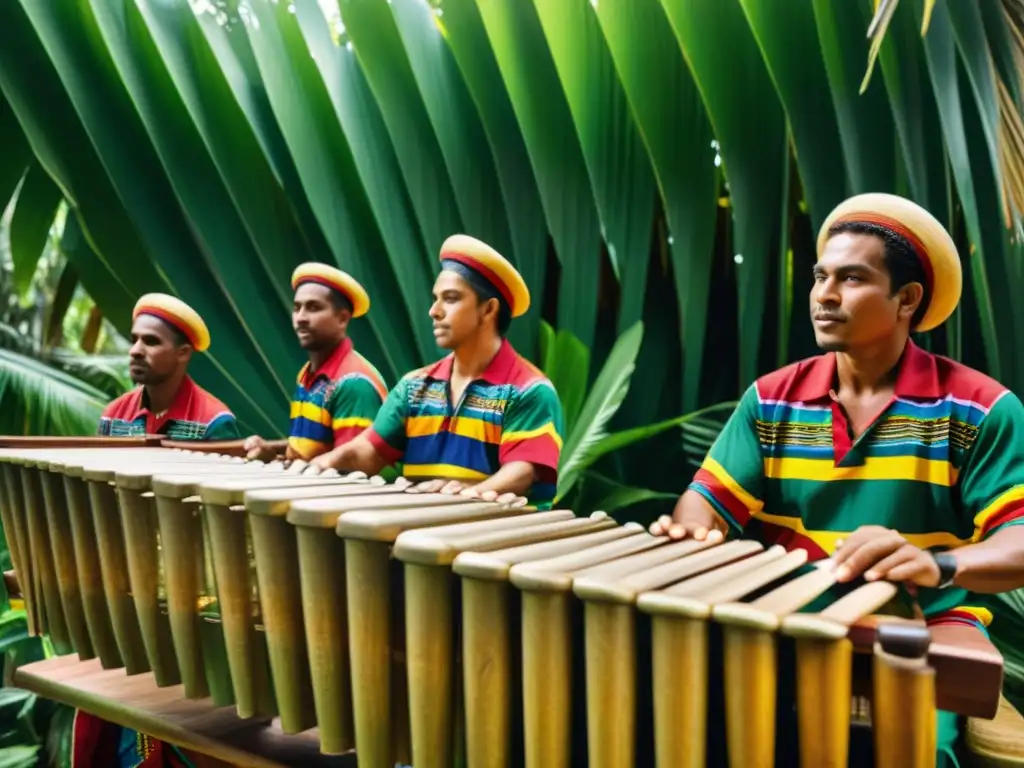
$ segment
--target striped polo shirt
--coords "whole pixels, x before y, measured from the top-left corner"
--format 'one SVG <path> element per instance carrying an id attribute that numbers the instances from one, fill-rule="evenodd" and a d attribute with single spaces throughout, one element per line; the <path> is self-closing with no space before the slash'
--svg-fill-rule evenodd
<path id="1" fill-rule="evenodd" d="M 312 371 L 309 362 L 298 373 L 296 390 L 291 403 L 291 418 L 289 434 L 289 447 L 294 454 L 307 460 L 349 441 L 371 425 L 387 392 L 383 379 L 377 370 L 354 349 L 351 339 L 346 337 L 317 371 Z"/>
<path id="2" fill-rule="evenodd" d="M 757 380 L 747 391 L 689 487 L 708 500 L 736 534 L 792 549 L 804 548 L 812 561 L 831 556 L 838 541 L 862 525 L 880 525 L 896 530 L 911 543 L 924 549 L 945 550 L 980 541 L 1005 528 L 1024 523 L 1024 408 L 1017 397 L 991 378 L 947 358 L 928 353 L 908 341 L 897 371 L 894 398 L 859 438 L 851 440 L 843 410 L 835 398 L 836 355 L 831 353 L 792 364 Z M 930 622 L 958 622 L 987 627 L 992 620 L 986 597 L 951 588 L 919 590 L 919 602 Z"/>
<path id="3" fill-rule="evenodd" d="M 519 355 L 505 339 L 483 375 L 468 384 L 458 404 L 450 401 L 450 381 L 454 357 L 450 354 L 436 363 L 408 374 L 393 388 L 367 435 L 380 455 L 392 464 L 402 459 L 404 475 L 411 479 L 448 478 L 477 483 L 496 473 L 506 463 L 517 461 L 531 462 L 539 472 L 529 495 L 530 502 L 540 508 L 549 507 L 555 495 L 559 459 L 562 443 L 563 416 L 560 401 L 550 381 L 535 367 Z"/>
<path id="4" fill-rule="evenodd" d="M 196 384 L 189 376 L 185 375 L 170 407 L 159 417 L 149 409 L 144 387 L 139 387 L 118 397 L 105 408 L 99 421 L 98 435 L 110 437 L 128 437 L 163 434 L 168 440 L 195 441 L 216 441 L 242 439 L 236 418 L 224 403 Z"/>

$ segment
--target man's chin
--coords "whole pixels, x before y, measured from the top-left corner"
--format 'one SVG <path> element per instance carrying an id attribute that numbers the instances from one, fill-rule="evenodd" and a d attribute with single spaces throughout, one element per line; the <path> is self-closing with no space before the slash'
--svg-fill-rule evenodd
<path id="1" fill-rule="evenodd" d="M 816 343 L 819 348 L 826 352 L 841 352 L 848 350 L 848 343 L 844 340 L 833 337 L 821 336 L 816 336 Z"/>

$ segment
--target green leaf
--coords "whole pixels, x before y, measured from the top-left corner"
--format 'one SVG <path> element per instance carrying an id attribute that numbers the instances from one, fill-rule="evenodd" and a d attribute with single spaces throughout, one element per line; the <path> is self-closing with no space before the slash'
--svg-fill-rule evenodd
<path id="1" fill-rule="evenodd" d="M 716 223 L 718 182 L 711 126 L 692 75 L 684 62 L 660 0 L 614 0 L 597 4 L 597 14 L 639 132 L 649 156 L 664 204 L 668 228 L 667 238 L 680 313 L 679 332 L 683 353 L 682 404 L 685 411 L 697 406 L 704 351 L 711 270 Z"/>
<path id="2" fill-rule="evenodd" d="M 253 3 L 245 28 L 271 105 L 294 160 L 311 205 L 330 246 L 334 262 L 354 276 L 365 287 L 374 305 L 387 307 L 399 296 L 392 270 L 383 268 L 378 254 L 387 252 L 353 158 L 354 151 L 339 123 L 323 75 L 313 59 L 296 16 L 288 12 L 285 3 Z M 370 311 L 365 320 L 371 334 L 356 336 L 364 352 L 391 382 L 416 365 L 409 353 L 412 330 L 402 324 L 401 309 L 393 319 L 385 312 Z M 356 322 L 352 329 L 354 335 L 363 331 Z"/>
<path id="3" fill-rule="evenodd" d="M 558 327 L 572 332 L 588 347 L 593 344 L 597 319 L 601 225 L 579 140 L 537 12 L 532 3 L 501 0 L 475 0 L 485 27 L 527 148 L 557 256 L 562 266 L 557 303 Z"/>
<path id="4" fill-rule="evenodd" d="M 593 449 L 607 434 L 607 426 L 625 398 L 643 337 L 643 323 L 639 320 L 635 325 L 619 337 L 612 349 L 585 402 L 575 425 L 563 445 L 560 461 L 556 502 L 568 494 L 579 478 Z"/>
<path id="5" fill-rule="evenodd" d="M 758 357 L 764 333 L 770 257 L 778 247 L 778 205 L 783 185 L 785 134 L 785 116 L 738 0 L 662 0 L 686 61 L 701 94 L 720 148 L 732 209 L 735 260 L 739 291 L 739 337 L 740 387 L 754 380 L 758 372 Z"/>
<path id="6" fill-rule="evenodd" d="M 814 229 L 818 229 L 830 211 L 846 197 L 846 181 L 843 174 L 835 172 L 834 160 L 842 154 L 842 145 L 834 112 L 821 107 L 829 102 L 831 94 L 816 30 L 813 8 L 809 2 L 772 2 L 768 0 L 741 0 L 741 5 L 764 59 L 766 67 L 785 110 L 793 137 L 793 142 Z"/>
<path id="7" fill-rule="evenodd" d="M 61 192 L 38 162 L 28 167 L 20 185 L 10 226 L 10 243 L 14 272 L 14 284 L 19 293 L 25 293 L 28 289 L 46 245 L 51 227 L 62 198 Z"/>
<path id="8" fill-rule="evenodd" d="M 559 395 L 563 411 L 564 429 L 567 434 L 571 433 L 576 423 L 585 397 L 589 381 L 590 351 L 569 331 L 561 330 L 547 341 L 542 342 L 544 360 L 542 369 L 551 381 Z M 545 322 L 544 327 L 551 329 Z"/>
<path id="9" fill-rule="evenodd" d="M 386 306 L 390 323 L 405 323 L 399 327 L 416 343 L 414 351 L 419 353 L 403 355 L 405 369 L 396 370 L 396 376 L 436 357 L 436 346 L 429 324 L 423 321 L 428 312 L 436 265 L 426 252 L 402 174 L 382 116 L 355 53 L 349 47 L 339 48 L 332 40 L 320 8 L 314 3 L 305 2 L 298 5 L 296 17 L 304 39 L 319 71 L 338 122 L 348 143 L 356 176 L 365 195 L 376 222 L 394 273 L 394 280 L 388 276 L 387 299 L 374 297 L 377 306 Z"/>
<path id="10" fill-rule="evenodd" d="M 44 346 L 49 347 L 62 342 L 62 333 L 64 320 L 70 307 L 79 283 L 77 268 L 74 263 L 68 261 L 61 271 L 53 299 L 47 310 L 46 329 L 44 333 Z"/>
<path id="11" fill-rule="evenodd" d="M 884 85 L 880 78 L 873 78 L 865 92 L 860 92 L 869 47 L 866 37 L 859 31 L 866 30 L 870 17 L 870 0 L 852 0 L 837 3 L 830 0 L 813 0 L 813 9 L 842 144 L 843 156 L 851 194 L 895 191 L 895 154 L 896 144 L 891 110 L 886 102 Z"/>
<path id="12" fill-rule="evenodd" d="M 31 151 L 15 115 L 10 106 L 0 93 L 0 154 L 0 216 L 7 207 L 32 160 Z"/>
<path id="13" fill-rule="evenodd" d="M 649 501 L 673 501 L 679 498 L 677 494 L 661 492 L 643 488 L 622 486 L 601 499 L 596 506 L 598 510 L 611 514 L 634 505 Z"/>
<path id="14" fill-rule="evenodd" d="M 506 255 L 515 264 L 536 300 L 533 309 L 513 323 L 507 336 L 522 354 L 532 357 L 541 319 L 540 301 L 545 291 L 548 234 L 536 181 L 520 128 L 475 0 L 444 0 L 443 14 L 438 20 L 478 112 L 490 146 L 511 230 L 512 252 Z"/>
<path id="15" fill-rule="evenodd" d="M 642 318 L 650 259 L 651 221 L 655 202 L 653 173 L 594 8 L 589 0 L 534 0 L 572 116 L 602 223 L 602 231 L 610 261 L 622 287 L 618 326 L 620 333 Z"/>
<path id="16" fill-rule="evenodd" d="M 19 435 L 95 435 L 100 415 L 109 398 L 101 391 L 69 375 L 26 356 L 0 349 L 0 434 Z"/>
<path id="17" fill-rule="evenodd" d="M 38 754 L 41 747 L 39 745 L 31 746 L 21 745 L 23 746 L 13 746 L 0 749 L 0 768 L 35 768 L 38 758 Z"/>

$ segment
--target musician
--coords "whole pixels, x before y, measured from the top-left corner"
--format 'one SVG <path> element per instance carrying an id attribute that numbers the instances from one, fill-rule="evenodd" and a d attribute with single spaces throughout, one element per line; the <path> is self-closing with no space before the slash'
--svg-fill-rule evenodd
<path id="1" fill-rule="evenodd" d="M 445 241 L 439 253 L 441 270 L 435 282 L 430 310 L 437 346 L 452 351 L 440 361 L 407 374 L 391 391 L 371 427 L 356 439 L 314 459 L 314 466 L 377 473 L 384 467 L 403 459 L 403 476 L 415 482 L 414 491 L 436 491 L 492 499 L 502 495 L 526 496 L 541 509 L 550 506 L 555 494 L 563 418 L 560 401 L 549 379 L 517 353 L 504 337 L 512 319 L 528 311 L 530 300 L 528 288 L 516 269 L 490 246 L 469 236 L 455 235 Z"/>
<path id="2" fill-rule="evenodd" d="M 291 419 L 286 458 L 309 460 L 349 441 L 370 426 L 387 394 L 387 389 L 380 374 L 355 348 L 347 333 L 350 321 L 366 314 L 371 306 L 368 294 L 354 278 L 339 269 L 321 263 L 309 262 L 296 267 L 291 283 L 294 294 L 292 321 L 300 344 L 310 358 L 299 372 L 291 407 Z M 243 444 L 250 459 L 271 460 L 277 452 L 261 437 L 253 435 Z"/>
<path id="3" fill-rule="evenodd" d="M 186 372 L 194 352 L 205 352 L 210 346 L 210 334 L 202 318 L 188 305 L 175 297 L 159 293 L 151 293 L 140 298 L 133 311 L 129 371 L 132 381 L 141 386 L 119 397 L 109 404 L 101 415 L 98 432 L 102 436 L 118 437 L 162 434 L 172 440 L 233 440 L 241 437 L 235 416 L 221 401 L 197 385 Z"/>
<path id="4" fill-rule="evenodd" d="M 99 435 L 116 437 L 162 433 L 172 440 L 199 441 L 238 440 L 241 436 L 235 416 L 222 402 L 196 384 L 186 372 L 193 353 L 206 351 L 211 343 L 207 325 L 195 310 L 177 298 L 154 292 L 140 298 L 133 311 L 129 370 L 132 381 L 141 386 L 121 396 L 108 405 L 100 418 Z M 72 768 L 100 765 L 116 768 L 155 768 L 159 766 L 183 766 L 189 764 L 181 749 L 129 728 L 125 728 L 81 710 L 76 710 L 73 725 Z"/>
<path id="5" fill-rule="evenodd" d="M 817 343 L 825 353 L 763 376 L 750 386 L 671 515 L 660 518 L 649 529 L 655 534 L 711 540 L 740 535 L 807 551 L 810 560 L 833 557 L 838 581 L 886 579 L 909 584 L 930 624 L 955 623 L 990 628 L 998 645 L 1001 625 L 991 595 L 1024 587 L 1024 408 L 1017 396 L 990 378 L 955 361 L 925 352 L 910 339 L 911 332 L 939 327 L 957 307 L 962 288 L 961 266 L 953 240 L 937 220 L 913 202 L 890 195 L 866 194 L 844 201 L 829 215 L 820 232 L 809 307 Z M 952 749 L 957 727 L 954 716 L 940 712 L 940 764 L 955 764 Z"/>

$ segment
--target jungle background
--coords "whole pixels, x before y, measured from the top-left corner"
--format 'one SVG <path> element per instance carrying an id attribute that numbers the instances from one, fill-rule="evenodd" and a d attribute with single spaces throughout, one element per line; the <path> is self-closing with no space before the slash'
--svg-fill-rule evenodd
<path id="1" fill-rule="evenodd" d="M 746 385 L 774 367 L 815 353 L 807 301 L 817 230 L 832 207 L 850 194 L 872 191 L 902 194 L 925 206 L 950 229 L 964 262 L 964 295 L 955 317 L 918 343 L 983 370 L 1022 395 L 1024 363 L 1014 340 L 1024 328 L 1019 292 L 1024 268 L 1024 2 L 1018 0 L 265 0 L 5 0 L 0 15 L 0 432 L 25 435 L 92 434 L 103 405 L 128 388 L 126 340 L 135 299 L 151 290 L 176 294 L 204 315 L 213 345 L 192 364 L 193 377 L 232 407 L 246 431 L 276 438 L 286 434 L 289 396 L 302 356 L 291 329 L 289 276 L 302 260 L 328 261 L 354 274 L 371 293 L 372 312 L 352 325 L 355 342 L 392 385 L 402 373 L 438 358 L 426 317 L 439 246 L 450 233 L 467 232 L 492 244 L 520 269 L 534 294 L 532 310 L 514 324 L 510 340 L 552 377 L 567 415 L 558 502 L 583 514 L 596 509 L 643 522 L 672 507 Z M 24 692 L 0 687 L 0 767 L 66 764 L 69 712 Z M 20 609 L 0 594 L 0 644 L 6 664 L 51 653 L 43 641 L 27 638 Z"/>

